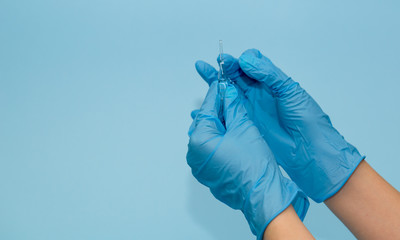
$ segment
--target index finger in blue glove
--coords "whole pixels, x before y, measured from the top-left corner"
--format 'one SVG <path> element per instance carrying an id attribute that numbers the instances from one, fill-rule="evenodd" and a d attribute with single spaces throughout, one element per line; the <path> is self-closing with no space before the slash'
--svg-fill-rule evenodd
<path id="1" fill-rule="evenodd" d="M 196 132 L 200 132 L 210 134 L 219 135 L 225 133 L 225 128 L 221 122 L 218 117 L 219 105 L 220 103 L 218 95 L 218 86 L 216 81 L 210 87 L 203 103 L 194 120 L 194 125 L 193 129 L 189 135 L 190 136 Z"/>
<path id="2" fill-rule="evenodd" d="M 239 64 L 244 73 L 251 78 L 260 82 L 264 83 L 271 89 L 275 96 L 281 97 L 288 95 L 298 84 L 289 77 L 280 69 L 273 64 L 270 59 L 262 55 L 260 51 L 255 49 L 249 49 L 242 54 L 239 59 Z"/>
<path id="3" fill-rule="evenodd" d="M 218 71 L 213 67 L 209 64 L 203 61 L 198 61 L 195 63 L 195 67 L 200 76 L 209 84 L 207 85 L 211 85 L 213 82 L 218 80 Z"/>

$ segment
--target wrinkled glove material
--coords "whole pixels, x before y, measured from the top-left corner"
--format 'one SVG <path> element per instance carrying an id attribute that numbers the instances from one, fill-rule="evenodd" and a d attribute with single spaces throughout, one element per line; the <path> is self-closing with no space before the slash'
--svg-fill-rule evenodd
<path id="1" fill-rule="evenodd" d="M 218 111 L 220 102 L 218 98 L 217 82 L 213 82 L 210 87 L 208 93 L 200 110 L 192 113 L 194 120 L 189 131 L 190 140 L 188 145 L 187 162 L 190 167 L 195 178 L 204 185 L 210 188 L 211 193 L 219 200 L 232 208 L 241 210 L 245 216 L 253 233 L 258 239 L 262 239 L 265 228 L 276 216 L 292 204 L 300 218 L 304 219 L 309 203 L 304 193 L 298 188 L 296 184 L 282 175 L 271 151 L 255 125 L 248 117 L 247 111 L 244 106 L 244 99 L 233 84 L 228 85 L 223 103 L 225 126 L 221 123 L 218 117 Z"/>
<path id="2" fill-rule="evenodd" d="M 359 164 L 364 158 L 355 147 L 346 141 L 332 125 L 330 119 L 311 96 L 296 82 L 290 78 L 257 50 L 251 49 L 244 52 L 238 60 L 227 54 L 224 55 L 226 73 L 242 91 L 245 97 L 244 104 L 250 118 L 255 124 L 270 147 L 278 162 L 303 191 L 316 202 L 321 202 L 334 195 L 343 186 Z M 199 60 L 196 64 L 196 68 L 200 75 L 210 84 L 214 79 L 215 69 L 210 65 Z"/>

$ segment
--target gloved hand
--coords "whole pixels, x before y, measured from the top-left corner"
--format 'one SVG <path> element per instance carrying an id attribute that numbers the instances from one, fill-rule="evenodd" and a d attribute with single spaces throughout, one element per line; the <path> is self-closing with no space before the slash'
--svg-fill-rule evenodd
<path id="1" fill-rule="evenodd" d="M 322 202 L 336 193 L 346 182 L 360 162 L 364 159 L 355 148 L 344 139 L 332 125 L 329 118 L 309 94 L 257 50 L 253 49 L 244 52 L 238 60 L 229 55 L 224 54 L 225 72 L 240 88 L 246 97 L 245 105 L 250 118 L 258 128 L 274 154 L 278 162 L 285 170 L 295 183 L 310 197 L 317 202 Z M 196 70 L 209 84 L 217 79 L 217 71 L 210 65 L 199 60 L 196 64 Z"/>
<path id="2" fill-rule="evenodd" d="M 309 205 L 307 197 L 291 180 L 283 177 L 271 151 L 255 125 L 249 120 L 241 98 L 233 85 L 229 84 L 224 98 L 224 116 L 226 128 L 219 120 L 218 113 L 220 101 L 218 95 L 217 82 L 211 84 L 207 95 L 201 108 L 197 113 L 189 132 L 190 139 L 188 147 L 187 161 L 195 178 L 201 183 L 208 187 L 216 198 L 234 209 L 240 209 L 244 214 L 252 231 L 261 240 L 265 229 L 276 216 L 292 204 L 298 215 L 303 221 Z"/>

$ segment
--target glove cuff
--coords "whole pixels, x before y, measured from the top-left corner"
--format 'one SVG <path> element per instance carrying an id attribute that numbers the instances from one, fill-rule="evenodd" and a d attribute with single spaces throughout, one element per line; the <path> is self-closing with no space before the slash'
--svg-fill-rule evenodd
<path id="1" fill-rule="evenodd" d="M 242 210 L 248 222 L 253 234 L 257 236 L 257 239 L 262 240 L 264 232 L 269 223 L 277 216 L 292 204 L 300 219 L 303 221 L 309 206 L 309 202 L 307 196 L 299 189 L 295 183 L 290 180 L 283 177 L 280 172 L 274 174 L 272 176 L 263 176 L 252 189 L 247 198 Z M 275 190 L 279 188 L 279 192 Z M 279 178 L 277 179 L 270 179 L 272 178 Z"/>
<path id="2" fill-rule="evenodd" d="M 354 157 L 355 161 L 349 161 L 350 165 L 345 168 L 342 169 L 342 174 L 340 175 L 341 177 L 336 182 L 332 183 L 330 188 L 327 188 L 327 192 L 326 190 L 323 195 L 319 197 L 312 197 L 314 201 L 318 203 L 322 202 L 336 194 L 345 184 L 354 172 L 358 166 L 365 158 L 365 156 L 360 156 Z"/>

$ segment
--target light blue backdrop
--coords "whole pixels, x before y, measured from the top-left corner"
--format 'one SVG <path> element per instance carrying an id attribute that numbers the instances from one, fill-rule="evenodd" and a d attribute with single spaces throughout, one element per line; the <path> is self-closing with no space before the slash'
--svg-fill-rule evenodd
<path id="1" fill-rule="evenodd" d="M 91 0 L 38 0 L 34 1 L 0 0 L 0 240 L 95 239 L 225 239 L 238 240 L 253 238 L 243 216 L 215 200 L 207 189 L 195 181 L 185 160 L 188 138 L 186 132 L 191 122 L 190 111 L 200 105 L 207 88 L 194 69 L 194 62 L 199 58 L 215 64 L 219 39 L 224 39 L 225 51 L 237 56 L 247 48 L 258 48 L 311 93 L 329 115 L 337 129 L 366 156 L 370 164 L 399 190 L 400 188 L 399 159 L 400 137 L 400 77 L 400 5 L 399 1 L 300 1 L 292 0 L 220 1 L 210 0 L 198 1 L 176 0 L 165 1 Z M 305 223 L 318 239 L 354 239 L 345 227 L 322 205 L 312 204 Z"/>

